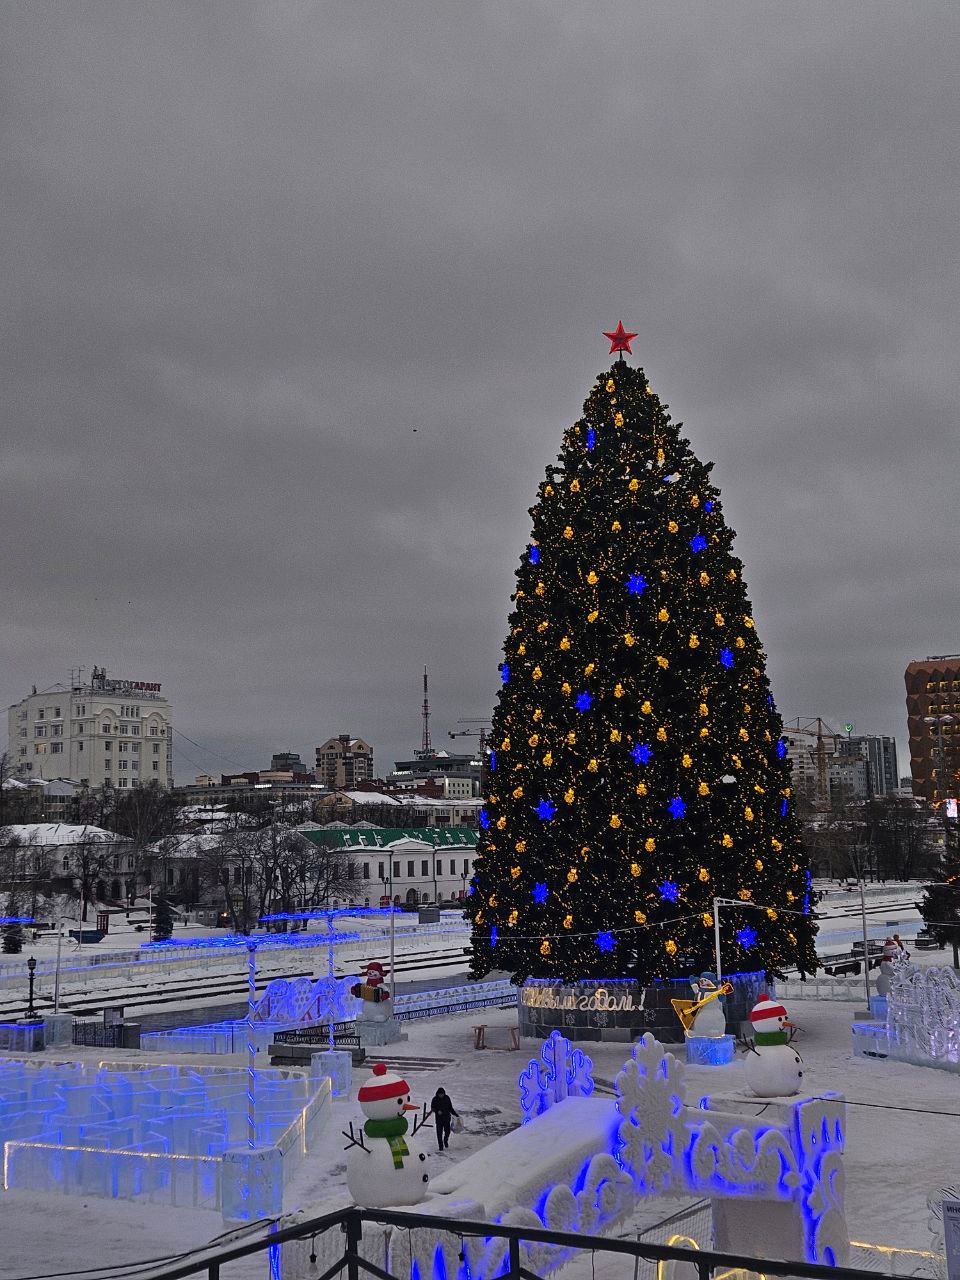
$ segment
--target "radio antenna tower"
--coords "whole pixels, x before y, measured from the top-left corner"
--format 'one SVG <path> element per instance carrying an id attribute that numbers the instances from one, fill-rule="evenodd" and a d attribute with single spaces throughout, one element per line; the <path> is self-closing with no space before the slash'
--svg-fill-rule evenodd
<path id="1" fill-rule="evenodd" d="M 428 670 L 424 666 L 423 677 L 422 731 L 421 748 L 421 755 L 429 755 L 431 751 L 431 739 L 429 725 L 430 714 L 428 696 Z"/>

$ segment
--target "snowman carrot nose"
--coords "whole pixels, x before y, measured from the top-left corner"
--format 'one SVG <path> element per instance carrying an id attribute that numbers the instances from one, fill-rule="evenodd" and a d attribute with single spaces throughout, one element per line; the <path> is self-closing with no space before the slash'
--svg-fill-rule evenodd
<path id="1" fill-rule="evenodd" d="M 421 1109 L 418 1105 L 410 1103 L 404 1103 L 402 1109 L 405 1111 L 418 1111 Z"/>

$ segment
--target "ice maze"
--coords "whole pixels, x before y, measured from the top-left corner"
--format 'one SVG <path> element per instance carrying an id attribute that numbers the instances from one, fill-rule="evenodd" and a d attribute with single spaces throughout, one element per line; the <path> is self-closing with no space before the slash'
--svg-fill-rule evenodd
<path id="1" fill-rule="evenodd" d="M 330 1114 L 330 1080 L 297 1069 L 257 1069 L 253 1080 L 252 1129 L 250 1079 L 247 1070 L 214 1066 L 158 1065 L 150 1063 L 51 1064 L 12 1060 L 0 1062 L 0 1138 L 3 1144 L 3 1190 L 23 1189 L 112 1198 L 138 1198 L 162 1204 L 219 1209 L 228 1220 L 242 1221 L 281 1211 L 283 1188 L 315 1143 Z"/>

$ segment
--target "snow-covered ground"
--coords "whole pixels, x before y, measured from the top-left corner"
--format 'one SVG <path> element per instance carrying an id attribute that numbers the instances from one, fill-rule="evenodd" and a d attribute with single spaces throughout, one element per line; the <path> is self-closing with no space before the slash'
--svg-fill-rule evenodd
<path id="1" fill-rule="evenodd" d="M 811 1092 L 837 1090 L 848 1098 L 847 1187 L 848 1213 L 853 1239 L 877 1244 L 920 1249 L 929 1248 L 926 1202 L 928 1193 L 957 1179 L 960 1163 L 956 1135 L 960 1133 L 960 1089 L 955 1075 L 930 1069 L 851 1058 L 849 1026 L 857 1007 L 851 1003 L 796 1002 L 789 1012 L 802 1028 L 798 1046 L 805 1063 L 805 1081 Z M 127 1203 L 11 1192 L 0 1198 L 0 1277 L 16 1277 L 150 1258 L 194 1248 L 223 1233 L 218 1214 Z M 465 1133 L 452 1139 L 449 1154 L 430 1153 L 434 1173 L 518 1124 L 517 1071 L 539 1048 L 538 1042 L 524 1041 L 521 1053 L 473 1050 L 472 1024 L 482 1019 L 489 1027 L 508 1026 L 516 1015 L 491 1009 L 482 1014 L 416 1022 L 407 1027 L 409 1042 L 391 1047 L 391 1058 L 408 1060 L 405 1071 L 418 1099 L 427 1100 L 442 1083 L 465 1119 Z M 344 1181 L 345 1160 L 340 1129 L 359 1115 L 355 1102 L 339 1100 L 319 1150 L 305 1162 L 284 1197 L 288 1209 L 305 1208 L 318 1213 L 349 1203 Z M 688 1097 L 743 1091 L 740 1063 L 724 1068 L 689 1068 Z M 623 1045 L 590 1045 L 597 1077 L 611 1081 L 626 1056 Z M 266 1277 L 262 1259 L 234 1266 L 226 1275 Z M 646 1219 L 676 1212 L 676 1202 L 651 1205 Z"/>
<path id="2" fill-rule="evenodd" d="M 952 1074 L 913 1066 L 852 1058 L 849 1027 L 864 1005 L 859 1002 L 795 1001 L 789 1011 L 802 1030 L 796 1046 L 804 1059 L 805 1083 L 810 1092 L 838 1091 L 848 1099 L 847 1200 L 853 1239 L 901 1248 L 929 1249 L 926 1200 L 931 1191 L 960 1179 L 960 1081 Z M 0 1279 L 66 1272 L 159 1257 L 195 1249 L 225 1233 L 219 1213 L 9 1191 L 0 1196 Z M 518 1125 L 517 1073 L 539 1050 L 539 1041 L 523 1040 L 521 1052 L 474 1050 L 472 1026 L 479 1021 L 505 1030 L 491 1040 L 506 1044 L 506 1027 L 517 1022 L 515 1013 L 490 1009 L 481 1013 L 405 1024 L 408 1041 L 388 1048 L 389 1060 L 400 1060 L 418 1100 L 428 1101 L 439 1084 L 446 1088 L 465 1121 L 465 1133 L 452 1138 L 450 1152 L 430 1156 L 433 1174 Z M 355 1101 L 339 1101 L 318 1150 L 307 1159 L 286 1191 L 285 1207 L 319 1214 L 347 1203 L 342 1128 L 359 1114 Z M 920 885 L 878 887 L 868 895 L 868 935 L 881 939 L 896 929 L 908 941 L 919 925 L 915 907 Z M 832 890 L 821 906 L 821 954 L 845 950 L 861 935 L 859 895 Z M 724 1068 L 688 1068 L 688 1097 L 743 1091 L 740 1063 Z M 627 1055 L 625 1045 L 589 1045 L 597 1079 L 611 1081 Z M 225 1268 L 224 1277 L 267 1279 L 263 1257 Z M 652 1202 L 637 1219 L 646 1226 L 678 1211 L 676 1201 Z M 933 951 L 913 956 L 922 963 L 947 963 L 947 952 Z M 117 975 L 84 976 L 84 986 L 115 983 Z M 97 1050 L 74 1050 L 74 1054 L 97 1061 Z M 693 1220 L 704 1231 L 709 1217 L 702 1212 Z M 354 1093 L 363 1073 L 354 1076 Z"/>

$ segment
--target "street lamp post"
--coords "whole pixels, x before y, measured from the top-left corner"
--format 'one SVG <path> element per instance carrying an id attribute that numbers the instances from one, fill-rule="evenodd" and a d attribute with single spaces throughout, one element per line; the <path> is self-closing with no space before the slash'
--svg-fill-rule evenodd
<path id="1" fill-rule="evenodd" d="M 395 997 L 396 993 L 395 960 L 395 912 L 392 850 L 387 849 L 387 863 L 390 875 L 382 877 L 385 889 L 389 892 L 390 926 L 390 982 Z"/>
<path id="2" fill-rule="evenodd" d="M 31 1018 L 36 1017 L 36 1010 L 34 1004 L 34 991 L 35 973 L 37 962 L 35 956 L 30 956 L 27 961 L 29 984 L 29 999 L 26 1017 Z"/>

